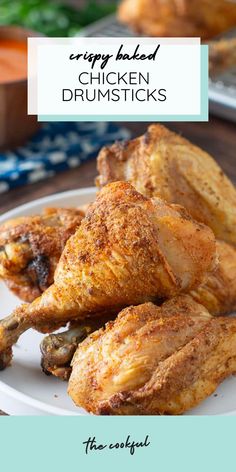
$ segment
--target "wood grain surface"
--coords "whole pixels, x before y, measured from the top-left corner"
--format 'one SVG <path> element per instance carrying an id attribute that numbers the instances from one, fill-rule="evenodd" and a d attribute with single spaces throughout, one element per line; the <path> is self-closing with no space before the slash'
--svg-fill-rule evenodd
<path id="1" fill-rule="evenodd" d="M 236 184 L 236 124 L 212 117 L 208 123 L 171 123 L 166 125 L 171 129 L 180 133 L 184 136 L 210 153 L 214 157 L 234 183 Z M 17 206 L 41 197 L 53 194 L 58 192 L 90 186 L 94 185 L 94 179 L 97 173 L 96 168 L 96 162 L 95 159 L 78 168 L 63 172 L 51 178 L 41 182 L 12 190 L 4 194 L 0 195 L 0 214 Z M 148 123 L 124 123 L 123 125 L 131 130 L 134 137 L 145 132 Z M 0 415 L 5 413 L 0 411 Z"/>

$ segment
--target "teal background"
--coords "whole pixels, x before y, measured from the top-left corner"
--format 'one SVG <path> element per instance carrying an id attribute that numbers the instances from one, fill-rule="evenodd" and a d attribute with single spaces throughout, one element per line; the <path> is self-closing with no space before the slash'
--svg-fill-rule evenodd
<path id="1" fill-rule="evenodd" d="M 108 417 L 79 416 L 75 417 L 0 417 L 1 471 L 30 471 L 75 472 L 79 471 L 90 472 L 110 471 L 115 472 L 125 471 L 145 472 L 149 470 L 165 472 L 189 472 L 235 470 L 235 418 L 228 416 L 190 417 Z M 151 444 L 148 448 L 137 449 L 132 457 L 127 449 L 115 450 L 105 450 L 91 453 L 86 456 L 82 442 L 95 435 L 100 443 L 124 441 L 128 434 L 136 441 L 144 440 L 148 433 Z"/>
<path id="2" fill-rule="evenodd" d="M 201 109 L 199 115 L 114 115 L 45 115 L 38 115 L 38 122 L 53 121 L 118 121 L 126 122 L 151 121 L 165 122 L 176 121 L 190 121 L 194 122 L 201 121 L 209 121 L 208 101 L 208 45 L 201 45 Z"/>

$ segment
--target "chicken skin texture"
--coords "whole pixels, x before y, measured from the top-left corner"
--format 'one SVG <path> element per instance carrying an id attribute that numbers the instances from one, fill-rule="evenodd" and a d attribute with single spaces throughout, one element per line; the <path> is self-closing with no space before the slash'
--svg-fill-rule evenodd
<path id="1" fill-rule="evenodd" d="M 123 309 L 114 322 L 109 322 L 106 327 L 92 334 L 79 345 L 72 362 L 72 372 L 69 382 L 68 392 L 75 404 L 97 415 L 178 415 L 194 407 L 214 392 L 220 382 L 229 375 L 236 372 L 236 319 L 228 317 L 212 317 L 202 305 L 196 303 L 187 295 L 183 295 L 164 303 L 160 308 L 151 303 Z"/>
<path id="2" fill-rule="evenodd" d="M 197 302 L 205 307 L 211 315 L 217 315 L 228 314 L 236 310 L 236 248 L 221 241 L 217 241 L 216 244 L 218 259 L 218 264 L 215 270 L 210 273 L 203 284 L 194 290 L 190 292 L 190 296 Z M 81 327 L 81 322 L 76 322 L 63 333 L 49 335 L 41 342 L 42 362 L 42 366 L 45 373 L 49 373 L 67 381 L 71 373 L 71 369 L 70 365 L 74 353 L 78 345 L 89 333 L 102 326 L 104 319 L 100 315 L 99 319 L 100 327 L 98 323 L 91 325 L 92 318 L 87 320 L 86 332 L 83 324 Z M 107 317 L 106 321 L 111 320 L 111 313 Z"/>
<path id="3" fill-rule="evenodd" d="M 215 270 L 211 272 L 204 283 L 194 290 L 190 292 L 190 296 L 197 302 L 201 304 L 208 310 L 211 315 L 217 315 L 228 314 L 236 310 L 236 248 L 221 241 L 217 241 L 216 245 L 219 262 Z M 63 333 L 49 335 L 41 342 L 42 360 L 42 365 L 45 373 L 49 372 L 54 375 L 63 379 L 68 379 L 71 372 L 70 363 L 79 342 L 90 332 L 99 327 L 94 324 L 91 328 L 91 318 L 87 323 L 86 332 L 84 336 L 85 329 L 83 324 L 81 327 L 81 322 L 74 322 L 72 327 Z M 99 318 L 100 327 L 103 325 L 101 315 Z M 111 313 L 109 316 L 106 321 L 111 320 Z"/>
<path id="4" fill-rule="evenodd" d="M 170 203 L 176 203 L 184 206 L 194 219 L 202 222 L 211 228 L 218 239 L 236 245 L 236 189 L 211 156 L 185 139 L 161 125 L 156 124 L 149 127 L 147 133 L 140 137 L 124 143 L 118 143 L 102 149 L 98 157 L 98 170 L 100 174 L 96 180 L 96 184 L 100 187 L 112 181 L 121 180 L 129 181 L 139 192 L 149 197 L 160 197 Z"/>
<path id="5" fill-rule="evenodd" d="M 236 248 L 222 241 L 217 240 L 216 245 L 218 260 L 217 268 L 210 273 L 205 282 L 196 289 L 190 292 L 195 301 L 202 304 L 213 315 L 228 314 L 236 310 Z"/>
<path id="6" fill-rule="evenodd" d="M 235 26 L 236 22 L 236 7 L 234 3 L 226 0 L 136 0 L 123 0 L 120 5 L 118 12 L 118 18 L 137 32 L 149 36 L 198 36 L 204 39 L 211 38 Z"/>
<path id="7" fill-rule="evenodd" d="M 89 315 L 114 309 L 118 310 L 126 306 L 156 299 L 169 298 L 181 292 L 187 292 L 200 284 L 215 265 L 216 253 L 215 239 L 211 229 L 202 224 L 195 222 L 184 209 L 176 205 L 169 205 L 159 199 L 148 199 L 136 191 L 128 182 L 115 182 L 104 187 L 90 207 L 76 232 L 67 242 L 55 272 L 54 283 L 42 295 L 29 305 L 23 305 L 15 309 L 11 316 L 0 321 L 0 352 L 3 353 L 15 343 L 21 333 L 30 328 L 34 328 L 44 332 L 52 330 L 52 325 L 62 325 L 69 321 L 76 319 L 82 320 Z"/>
<path id="8" fill-rule="evenodd" d="M 48 208 L 43 211 L 42 215 L 21 217 L 9 221 L 0 227 L 0 276 L 5 282 L 11 291 L 20 298 L 27 302 L 31 302 L 49 287 L 53 283 L 55 270 L 63 249 L 67 240 L 76 230 L 84 216 L 83 211 L 73 208 Z"/>

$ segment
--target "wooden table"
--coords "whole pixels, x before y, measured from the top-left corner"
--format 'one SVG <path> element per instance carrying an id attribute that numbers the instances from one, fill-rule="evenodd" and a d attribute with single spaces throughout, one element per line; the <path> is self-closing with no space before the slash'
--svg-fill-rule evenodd
<path id="1" fill-rule="evenodd" d="M 166 125 L 171 129 L 180 132 L 184 136 L 213 155 L 231 179 L 236 183 L 236 124 L 212 117 L 208 123 L 171 123 Z M 19 205 L 47 195 L 71 189 L 80 188 L 93 185 L 94 179 L 96 175 L 96 162 L 94 160 L 84 164 L 79 168 L 59 173 L 56 176 L 41 182 L 12 190 L 4 194 L 0 195 L 0 214 Z M 131 129 L 134 137 L 146 131 L 148 123 L 125 123 L 124 125 Z"/>
<path id="2" fill-rule="evenodd" d="M 236 184 L 236 124 L 214 118 L 211 118 L 210 123 L 174 123 L 168 124 L 168 127 L 178 132 L 213 155 L 220 164 L 224 170 Z M 0 196 L 0 214 L 19 205 L 44 196 L 50 195 L 56 192 L 85 187 L 93 185 L 96 174 L 96 161 L 94 160 L 84 164 L 79 168 L 60 173 L 56 176 L 45 181 L 12 190 Z M 147 123 L 128 123 L 123 125 L 131 129 L 133 136 L 139 135 L 145 131 L 147 127 Z M 1 416 L 5 413 L 0 411 Z"/>

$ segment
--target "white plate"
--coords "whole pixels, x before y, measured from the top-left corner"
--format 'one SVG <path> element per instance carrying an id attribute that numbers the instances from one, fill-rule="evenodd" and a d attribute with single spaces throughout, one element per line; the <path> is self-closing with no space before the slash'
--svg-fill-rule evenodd
<path id="1" fill-rule="evenodd" d="M 41 371 L 40 364 L 41 354 L 40 356 L 39 344 L 43 336 L 31 329 L 22 336 L 14 349 L 14 355 L 12 366 L 0 372 L 0 409 L 12 415 L 83 415 L 88 414 L 82 409 L 76 408 L 67 393 L 67 383 L 59 380 L 52 376 L 48 377 Z M 0 217 L 0 224 L 9 219 L 24 215 L 36 214 L 41 211 L 43 207 L 50 206 L 66 207 L 71 206 L 79 206 L 94 200 L 96 190 L 94 187 L 85 189 L 65 192 L 37 200 L 28 204 L 19 207 L 5 214 Z M 198 407 L 187 414 L 195 415 L 236 415 L 236 377 L 230 377 L 222 384 L 214 394 L 206 400 Z M 3 283 L 0 282 L 1 318 L 9 314 L 15 306 L 20 304 L 18 299 L 10 293 Z"/>

